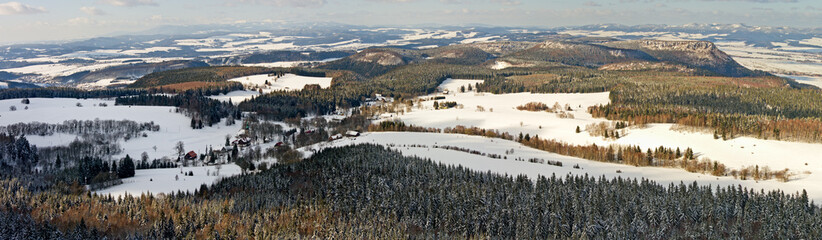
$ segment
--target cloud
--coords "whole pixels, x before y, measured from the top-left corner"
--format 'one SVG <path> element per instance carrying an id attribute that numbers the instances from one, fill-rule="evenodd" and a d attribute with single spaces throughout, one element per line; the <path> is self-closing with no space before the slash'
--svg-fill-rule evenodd
<path id="1" fill-rule="evenodd" d="M 10 2 L 6 3 L 0 3 L 0 15 L 16 15 L 33 14 L 42 13 L 46 12 L 45 8 L 41 7 L 36 7 L 24 4 L 17 2 Z"/>
<path id="2" fill-rule="evenodd" d="M 591 7 L 599 7 L 603 5 L 600 4 L 592 1 L 588 1 L 584 3 L 583 4 L 583 5 Z"/>
<path id="3" fill-rule="evenodd" d="M 95 7 L 82 7 L 79 9 L 89 15 L 100 16 L 100 15 L 104 15 L 107 14 L 103 11 Z"/>
<path id="4" fill-rule="evenodd" d="M 500 3 L 498 4 L 513 6 L 520 5 L 521 3 L 521 1 L 515 0 L 491 0 L 491 2 L 496 3 Z"/>
<path id="5" fill-rule="evenodd" d="M 743 2 L 762 3 L 796 3 L 799 1 L 797 0 L 702 0 L 700 1 L 713 2 Z"/>
<path id="6" fill-rule="evenodd" d="M 108 5 L 125 7 L 144 6 L 157 6 L 157 3 L 152 0 L 98 0 L 98 3 L 106 4 Z"/>
<path id="7" fill-rule="evenodd" d="M 325 5 L 328 2 L 325 0 L 229 0 L 226 2 L 233 3 L 244 3 L 253 4 L 272 5 L 280 7 L 288 6 L 293 7 L 316 7 Z"/>
<path id="8" fill-rule="evenodd" d="M 83 25 L 87 25 L 96 24 L 96 21 L 90 19 L 85 17 L 76 17 L 78 18 L 74 18 L 67 20 L 68 25 L 76 26 Z"/>
<path id="9" fill-rule="evenodd" d="M 368 0 L 366 1 L 376 2 L 393 3 L 404 3 L 418 1 L 416 0 Z"/>
<path id="10" fill-rule="evenodd" d="M 519 0 L 463 0 L 439 0 L 439 2 L 446 4 L 470 4 L 480 2 L 489 2 L 497 4 L 512 6 L 521 5 L 522 2 Z M 407 2 L 418 1 L 416 0 L 368 0 L 368 1 L 391 2 Z"/>
<path id="11" fill-rule="evenodd" d="M 689 2 L 693 1 L 712 2 L 740 2 L 761 3 L 797 3 L 800 1 L 798 0 L 666 0 L 669 2 Z M 649 3 L 654 2 L 657 0 L 620 0 L 620 3 L 633 3 L 640 2 Z M 662 0 L 659 1 L 662 2 Z"/>

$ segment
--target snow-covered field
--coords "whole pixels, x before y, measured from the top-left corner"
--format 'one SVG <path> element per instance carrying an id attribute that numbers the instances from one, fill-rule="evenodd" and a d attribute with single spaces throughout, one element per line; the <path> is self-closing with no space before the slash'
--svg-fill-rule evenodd
<path id="1" fill-rule="evenodd" d="M 822 77 L 818 76 L 814 77 L 815 76 L 805 76 L 785 75 L 779 75 L 779 76 L 791 78 L 795 80 L 800 83 L 811 85 L 821 88 L 822 88 Z"/>
<path id="2" fill-rule="evenodd" d="M 731 56 L 742 65 L 748 68 L 775 73 L 797 75 L 818 75 L 822 74 L 822 55 L 806 50 L 798 51 L 801 49 L 786 49 L 787 46 L 774 49 L 759 47 L 748 45 L 743 42 L 717 42 L 716 46 Z"/>
<path id="3" fill-rule="evenodd" d="M 309 61 L 282 61 L 278 62 L 262 63 L 244 64 L 240 64 L 244 66 L 255 67 L 264 67 L 275 68 L 279 67 L 284 68 L 294 67 L 299 65 L 302 64 L 309 63 Z"/>
<path id="4" fill-rule="evenodd" d="M 125 80 L 107 79 L 103 79 L 95 82 L 78 84 L 76 88 L 87 89 L 102 89 L 112 85 L 119 84 L 117 85 L 121 84 L 124 85 L 133 83 L 137 80 Z"/>
<path id="5" fill-rule="evenodd" d="M 689 184 L 695 181 L 702 185 L 723 186 L 741 186 L 747 188 L 769 190 L 780 190 L 786 193 L 796 193 L 806 189 L 810 198 L 817 202 L 822 201 L 822 188 L 818 187 L 821 179 L 808 177 L 784 183 L 773 180 L 764 181 L 738 180 L 731 177 L 718 177 L 696 173 L 690 173 L 680 169 L 649 167 L 638 167 L 592 161 L 550 153 L 526 147 L 518 143 L 505 140 L 455 134 L 392 132 L 381 132 L 377 133 L 367 133 L 360 137 L 337 140 L 327 146 L 344 146 L 352 144 L 367 143 L 386 145 L 394 145 L 393 149 L 400 150 L 404 155 L 428 158 L 436 162 L 452 165 L 460 165 L 478 171 L 489 171 L 497 173 L 512 175 L 524 174 L 533 179 L 539 175 L 548 176 L 555 174 L 560 177 L 568 174 L 579 175 L 632 178 L 646 178 L 665 185 L 672 183 L 677 184 L 681 182 Z M 498 154 L 508 159 L 498 159 L 451 150 L 439 148 L 433 148 L 434 145 L 441 146 L 453 146 L 475 150 L 488 154 Z M 517 158 L 526 160 L 534 158 L 559 161 L 563 163 L 562 167 L 525 161 L 516 161 Z M 413 144 L 424 145 L 427 147 L 408 147 Z M 574 165 L 579 165 L 580 169 L 573 168 Z"/>
<path id="6" fill-rule="evenodd" d="M 190 127 L 190 119 L 179 113 L 175 113 L 173 107 L 143 106 L 115 106 L 114 100 L 94 99 L 74 99 L 58 98 L 54 99 L 38 98 L 31 98 L 28 105 L 22 104 L 20 99 L 0 100 L 0 125 L 7 125 L 22 122 L 62 123 L 67 120 L 130 120 L 140 123 L 152 121 L 160 126 L 160 132 L 147 132 L 147 137 L 132 138 L 131 140 L 119 142 L 124 152 L 114 157 L 123 157 L 127 154 L 133 157 L 137 157 L 144 152 L 148 153 L 151 159 L 160 158 L 165 156 L 176 159 L 176 154 L 173 148 L 177 141 L 182 141 L 188 150 L 203 152 L 208 145 L 216 148 L 224 144 L 226 135 L 234 136 L 240 129 L 240 124 L 226 126 L 222 123 L 196 130 Z M 66 145 L 76 138 L 66 134 L 56 134 L 52 136 L 40 137 L 31 136 L 33 142 L 51 146 Z M 16 106 L 17 111 L 10 111 L 10 106 Z M 105 103 L 108 107 L 100 107 L 99 103 Z M 83 107 L 78 107 L 76 103 L 80 103 Z M 28 110 L 23 109 L 28 106 Z"/>
<path id="7" fill-rule="evenodd" d="M 275 68 L 279 67 L 282 68 L 286 68 L 298 66 L 302 64 L 315 63 L 320 63 L 334 61 L 339 59 L 341 58 L 328 58 L 330 59 L 326 59 L 318 61 L 284 61 L 265 63 L 248 63 L 240 64 L 244 66 L 260 67 L 264 67 Z"/>
<path id="8" fill-rule="evenodd" d="M 817 161 L 822 154 L 822 144 L 766 140 L 747 137 L 740 137 L 729 140 L 714 139 L 712 133 L 687 131 L 673 124 L 651 124 L 644 126 L 634 126 L 621 131 L 621 138 L 615 140 L 594 136 L 585 131 L 587 125 L 610 121 L 603 119 L 595 119 L 585 110 L 590 106 L 609 103 L 608 93 L 572 94 L 533 94 L 529 93 L 499 94 L 469 92 L 463 93 L 452 91 L 446 95 L 438 94 L 447 98 L 438 102 L 454 101 L 463 106 L 450 109 L 434 110 L 432 100 L 424 101 L 413 108 L 410 112 L 390 118 L 418 126 L 442 128 L 453 127 L 458 125 L 488 129 L 493 129 L 514 134 L 520 133 L 540 136 L 544 139 L 553 139 L 579 145 L 595 144 L 605 146 L 613 144 L 638 146 L 645 149 L 663 146 L 670 148 L 692 148 L 700 159 L 710 159 L 724 164 L 731 169 L 739 169 L 752 166 L 767 167 L 776 171 L 786 169 L 796 175 L 798 179 L 787 183 L 774 182 L 772 186 L 777 187 L 781 184 L 806 187 L 817 186 L 822 182 L 822 165 Z M 567 112 L 574 116 L 563 118 L 556 113 L 520 111 L 514 108 L 530 102 L 541 102 L 551 106 L 558 102 L 564 109 L 568 103 L 572 110 Z M 465 80 L 448 80 L 440 88 L 451 89 L 463 83 L 471 83 Z M 664 169 L 667 171 L 686 172 L 680 169 Z M 574 132 L 578 125 L 584 132 L 578 133 Z M 645 171 L 656 171 L 654 167 Z M 822 195 L 822 188 L 818 189 Z"/>
<path id="9" fill-rule="evenodd" d="M 114 197 L 122 196 L 128 193 L 129 195 L 136 196 L 145 193 L 157 194 L 162 193 L 166 194 L 179 191 L 186 192 L 186 191 L 193 192 L 198 189 L 203 184 L 210 185 L 225 177 L 237 175 L 241 173 L 240 167 L 234 164 L 219 165 L 219 171 L 217 166 L 207 166 L 161 169 L 135 170 L 135 176 L 131 178 L 123 179 L 123 184 L 96 191 L 97 194 L 106 195 L 110 194 Z M 193 172 L 194 176 L 185 176 L 189 171 Z"/>
<path id="10" fill-rule="evenodd" d="M 303 89 L 305 85 L 314 84 L 320 85 L 320 87 L 325 88 L 330 87 L 332 78 L 320 77 L 314 77 L 300 76 L 292 74 L 286 74 L 282 77 L 270 76 L 266 74 L 260 74 L 262 75 L 257 75 L 241 77 L 228 80 L 242 83 L 244 85 L 258 88 L 262 88 L 264 92 L 279 91 L 283 90 L 294 91 L 298 91 Z M 266 86 L 265 81 L 269 82 L 270 86 Z"/>
<path id="11" fill-rule="evenodd" d="M 577 144 L 588 144 L 601 142 L 599 138 L 592 137 L 587 134 L 576 134 L 574 129 L 578 126 L 584 128 L 587 124 L 607 121 L 603 119 L 594 119 L 587 111 L 588 106 L 603 105 L 609 103 L 609 92 L 585 94 L 537 94 L 527 93 L 505 94 L 478 93 L 474 91 L 459 93 L 458 88 L 462 86 L 472 85 L 482 80 L 463 80 L 447 79 L 438 89 L 450 89 L 448 96 L 440 94 L 437 96 L 445 96 L 445 100 L 435 100 L 439 102 L 452 101 L 462 104 L 462 108 L 456 108 L 441 110 L 434 110 L 433 105 L 434 100 L 424 101 L 416 107 L 397 118 L 407 123 L 417 125 L 440 128 L 453 127 L 458 125 L 478 127 L 488 129 L 495 129 L 502 132 L 517 133 L 521 132 L 544 137 L 554 138 Z M 554 113 L 521 111 L 515 108 L 530 102 L 541 102 L 551 106 L 558 102 L 564 108 L 567 103 L 573 111 L 568 111 L 575 118 L 561 118 Z"/>
<path id="12" fill-rule="evenodd" d="M 234 103 L 238 103 L 261 94 L 258 89 L 262 89 L 262 93 L 269 93 L 275 91 L 298 91 L 303 89 L 306 85 L 315 84 L 319 85 L 322 88 L 328 88 L 331 84 L 332 78 L 299 76 L 292 74 L 287 74 L 281 77 L 271 76 L 264 74 L 234 78 L 227 81 L 241 82 L 248 90 L 233 91 L 228 93 L 210 97 L 210 98 L 222 101 L 229 101 L 229 98 Z M 267 80 L 270 85 L 266 85 Z"/>
<path id="13" fill-rule="evenodd" d="M 122 65 L 122 63 L 112 63 L 104 63 L 88 65 L 74 64 L 44 64 L 34 65 L 16 68 L 2 69 L 4 71 L 12 73 L 27 74 L 38 74 L 48 76 L 66 76 L 80 72 L 87 71 L 94 71 L 114 66 Z"/>
<path id="14" fill-rule="evenodd" d="M 114 100 L 98 99 L 70 99 L 60 98 L 54 99 L 32 98 L 29 105 L 22 104 L 20 99 L 0 100 L 0 126 L 21 122 L 60 123 L 67 120 L 130 120 L 138 122 L 153 122 L 161 126 L 159 132 L 147 132 L 147 137 L 134 138 L 128 141 L 119 140 L 124 152 L 113 157 L 122 158 L 127 154 L 137 159 L 145 151 L 151 159 L 166 157 L 173 159 L 177 157 L 174 147 L 177 141 L 182 141 L 188 151 L 204 152 L 207 146 L 212 146 L 216 149 L 224 145 L 226 135 L 234 136 L 240 129 L 240 124 L 229 126 L 221 124 L 197 130 L 189 128 L 190 120 L 182 114 L 175 113 L 171 107 L 142 106 L 114 106 Z M 233 164 L 222 165 L 217 175 L 215 166 L 182 168 L 184 172 L 193 171 L 195 176 L 185 176 L 180 173 L 180 168 L 168 169 L 137 170 L 135 177 L 124 179 L 124 184 L 98 191 L 97 193 L 118 196 L 128 193 L 136 196 L 144 192 L 167 193 L 179 191 L 193 191 L 203 184 L 211 184 L 223 177 L 240 174 L 240 168 Z M 58 146 L 65 145 L 76 139 L 77 135 L 58 133 L 50 136 L 27 136 L 28 141 L 39 147 Z M 18 111 L 9 111 L 10 106 L 16 106 Z M 108 107 L 100 107 L 99 103 L 106 103 Z M 175 176 L 179 176 L 179 180 L 174 180 Z M 78 102 L 83 107 L 77 107 Z M 28 106 L 28 110 L 23 109 Z"/>

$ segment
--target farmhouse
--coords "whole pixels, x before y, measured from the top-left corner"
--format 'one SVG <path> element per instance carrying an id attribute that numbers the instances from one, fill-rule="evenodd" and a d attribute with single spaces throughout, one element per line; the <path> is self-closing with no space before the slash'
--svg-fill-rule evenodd
<path id="1" fill-rule="evenodd" d="M 198 155 L 193 151 L 191 151 L 187 153 L 184 157 L 185 160 L 196 160 Z"/>
<path id="2" fill-rule="evenodd" d="M 250 145 L 251 143 L 251 139 L 246 137 L 242 138 L 240 138 L 236 140 L 232 141 L 233 144 L 241 147 L 245 147 Z"/>
<path id="3" fill-rule="evenodd" d="M 351 130 L 352 131 L 347 131 L 345 135 L 349 137 L 355 137 L 360 136 L 360 132 Z"/>

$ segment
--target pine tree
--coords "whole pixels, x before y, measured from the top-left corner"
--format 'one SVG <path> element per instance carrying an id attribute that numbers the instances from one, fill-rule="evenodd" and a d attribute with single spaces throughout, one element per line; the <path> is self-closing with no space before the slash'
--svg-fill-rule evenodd
<path id="1" fill-rule="evenodd" d="M 109 173 L 110 171 L 109 163 L 108 162 L 104 162 L 103 161 L 102 166 L 101 172 L 104 173 Z"/>
<path id="2" fill-rule="evenodd" d="M 624 160 L 623 151 L 621 147 L 619 149 L 618 147 L 617 154 L 617 161 L 623 162 L 622 161 Z"/>
<path id="3" fill-rule="evenodd" d="M 575 133 L 576 132 L 577 133 L 581 133 L 581 130 L 579 126 L 577 126 L 576 129 Z"/>
<path id="4" fill-rule="evenodd" d="M 123 178 L 133 177 L 135 174 L 135 168 L 134 161 L 131 159 L 129 155 L 126 155 L 126 156 L 121 162 L 118 173 L 118 177 Z"/>

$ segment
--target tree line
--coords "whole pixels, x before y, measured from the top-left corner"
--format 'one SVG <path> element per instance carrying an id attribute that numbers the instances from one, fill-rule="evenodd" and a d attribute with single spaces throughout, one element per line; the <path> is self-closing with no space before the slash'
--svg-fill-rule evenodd
<path id="1" fill-rule="evenodd" d="M 20 219 L 32 227 L 0 231 L 1 236 L 47 236 L 64 235 L 72 240 L 91 233 L 112 238 L 325 238 L 528 238 L 551 239 L 579 238 L 634 239 L 667 239 L 688 236 L 696 238 L 813 239 L 821 237 L 822 209 L 810 202 L 806 193 L 761 192 L 739 187 L 716 187 L 685 183 L 661 185 L 649 180 L 582 176 L 541 176 L 533 178 L 474 171 L 458 166 L 440 164 L 424 159 L 409 157 L 375 144 L 324 149 L 307 160 L 288 164 L 280 164 L 260 173 L 230 177 L 212 186 L 203 186 L 195 192 L 169 194 L 161 198 L 147 195 L 116 198 L 88 193 L 66 184 L 58 184 L 47 190 L 30 191 L 31 185 L 24 181 L 9 179 L 0 180 L 0 217 Z M 3 222 L 0 227 L 12 227 L 16 224 Z"/>

